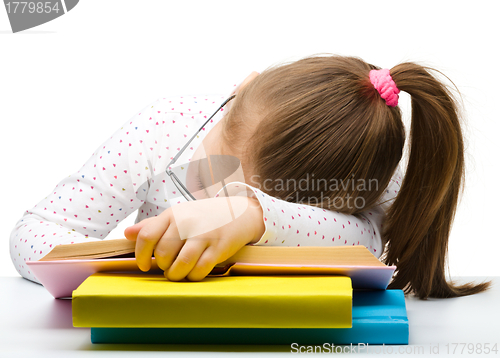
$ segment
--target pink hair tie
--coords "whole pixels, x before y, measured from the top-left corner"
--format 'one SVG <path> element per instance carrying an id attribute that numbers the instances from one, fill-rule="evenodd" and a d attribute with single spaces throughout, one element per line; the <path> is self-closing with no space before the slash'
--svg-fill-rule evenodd
<path id="1" fill-rule="evenodd" d="M 399 97 L 398 94 L 400 92 L 392 78 L 388 69 L 381 69 L 379 70 L 371 70 L 369 73 L 369 77 L 371 82 L 380 95 L 386 102 L 387 105 L 393 107 L 397 106 Z"/>

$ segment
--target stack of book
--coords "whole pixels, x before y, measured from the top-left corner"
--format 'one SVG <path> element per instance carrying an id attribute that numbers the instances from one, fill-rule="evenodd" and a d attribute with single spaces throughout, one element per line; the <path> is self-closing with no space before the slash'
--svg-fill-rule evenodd
<path id="1" fill-rule="evenodd" d="M 71 291 L 73 310 L 73 326 L 78 327 L 91 327 L 91 343 L 226 344 L 297 344 L 301 345 L 322 344 L 408 344 L 409 331 L 403 290 L 386 290 L 395 268 L 384 265 L 363 246 L 341 247 L 278 247 L 246 246 L 235 255 L 215 268 L 207 278 L 198 282 L 173 282 L 167 280 L 152 258 L 152 270 L 143 274 L 137 267 L 134 256 L 135 242 L 126 240 L 108 240 L 107 245 L 115 245 L 113 249 L 102 250 L 88 247 L 99 242 L 58 246 L 40 261 L 30 262 L 30 267 L 41 282 L 56 297 L 64 297 Z M 93 253 L 101 251 L 99 255 L 84 253 L 88 249 Z M 80 272 L 77 281 L 75 272 Z"/>

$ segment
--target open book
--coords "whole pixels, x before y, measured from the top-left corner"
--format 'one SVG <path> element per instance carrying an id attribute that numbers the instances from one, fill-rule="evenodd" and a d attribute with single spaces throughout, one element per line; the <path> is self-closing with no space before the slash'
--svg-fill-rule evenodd
<path id="1" fill-rule="evenodd" d="M 353 288 L 386 289 L 396 267 L 386 265 L 380 261 L 363 245 L 347 246 L 317 247 L 293 247 L 259 246 L 247 245 L 230 258 L 218 264 L 209 275 L 267 275 L 300 274 L 343 275 L 351 277 Z M 140 271 L 135 261 L 135 241 L 124 239 L 116 239 L 56 246 L 48 254 L 39 260 L 26 262 L 37 278 L 55 297 L 71 297 L 71 292 L 89 276 L 95 272 L 114 271 Z M 161 270 L 156 263 L 156 259 L 152 257 L 150 272 Z M 71 285 L 65 282 L 72 281 Z"/>
<path id="2" fill-rule="evenodd" d="M 234 256 L 216 266 L 225 266 L 236 262 L 241 263 L 287 265 L 351 265 L 374 266 L 386 266 L 381 262 L 362 245 L 352 246 L 308 247 L 294 247 L 260 246 L 248 245 L 239 250 Z M 46 255 L 37 261 L 115 258 L 135 258 L 135 247 L 136 241 L 125 239 L 115 239 L 63 245 L 57 245 Z"/>

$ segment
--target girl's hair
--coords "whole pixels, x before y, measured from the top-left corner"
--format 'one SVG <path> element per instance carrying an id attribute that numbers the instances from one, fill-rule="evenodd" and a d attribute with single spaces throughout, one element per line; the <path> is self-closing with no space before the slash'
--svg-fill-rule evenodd
<path id="1" fill-rule="evenodd" d="M 369 79 L 369 70 L 380 69 L 358 58 L 332 55 L 307 57 L 295 62 L 268 68 L 241 90 L 233 101 L 225 119 L 222 134 L 225 145 L 234 150 L 240 150 L 242 161 L 252 169 L 251 183 L 270 195 L 292 202 L 303 202 L 307 199 L 307 204 L 343 213 L 356 215 L 377 205 L 402 157 L 405 140 L 405 132 L 400 107 L 388 107 Z M 388 289 L 403 289 L 405 293 L 413 292 L 422 299 L 429 297 L 443 298 L 469 295 L 484 291 L 490 287 L 491 282 L 458 285 L 446 281 L 445 268 L 449 234 L 459 195 L 463 189 L 464 171 L 464 147 L 457 104 L 449 89 L 429 72 L 430 68 L 407 61 L 392 68 L 390 73 L 399 90 L 407 92 L 411 96 L 412 114 L 410 137 L 410 150 L 406 174 L 401 184 L 400 191 L 387 213 L 381 236 L 386 247 L 381 259 L 385 264 L 398 266 Z M 245 143 L 246 133 L 253 133 Z"/>

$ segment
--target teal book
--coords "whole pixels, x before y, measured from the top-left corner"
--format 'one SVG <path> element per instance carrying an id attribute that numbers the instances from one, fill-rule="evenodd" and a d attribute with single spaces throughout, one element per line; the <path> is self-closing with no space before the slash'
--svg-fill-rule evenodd
<path id="1" fill-rule="evenodd" d="M 301 345 L 342 344 L 388 344 L 407 345 L 409 338 L 409 327 L 403 290 L 353 290 L 352 328 L 203 328 L 118 328 L 96 327 L 91 328 L 91 343 L 172 344 L 231 344 L 290 345 L 294 343 Z"/>

